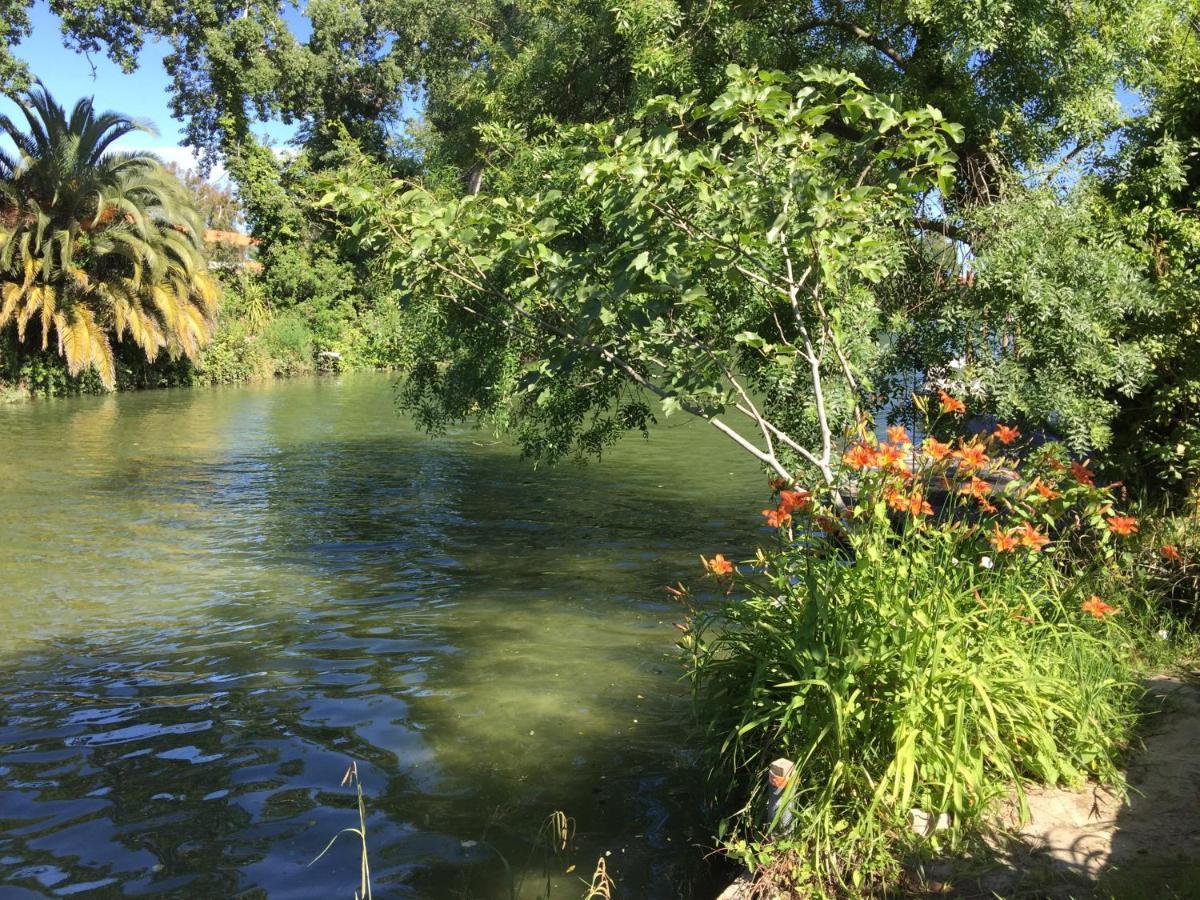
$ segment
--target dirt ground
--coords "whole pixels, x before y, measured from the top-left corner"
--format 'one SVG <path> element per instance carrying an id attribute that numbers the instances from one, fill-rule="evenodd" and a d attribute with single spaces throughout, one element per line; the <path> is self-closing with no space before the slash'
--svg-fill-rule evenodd
<path id="1" fill-rule="evenodd" d="M 1019 826 L 1013 809 L 1006 817 L 1007 832 L 994 845 L 1001 864 L 968 876 L 959 871 L 952 879 L 951 896 L 1018 898 L 1096 898 L 1100 900 L 1200 900 L 1200 683 L 1161 676 L 1148 682 L 1147 702 L 1156 712 L 1147 719 L 1141 734 L 1144 746 L 1133 753 L 1126 771 L 1127 789 L 1121 793 L 1093 784 L 1079 791 L 1041 789 L 1028 793 L 1030 822 Z"/>

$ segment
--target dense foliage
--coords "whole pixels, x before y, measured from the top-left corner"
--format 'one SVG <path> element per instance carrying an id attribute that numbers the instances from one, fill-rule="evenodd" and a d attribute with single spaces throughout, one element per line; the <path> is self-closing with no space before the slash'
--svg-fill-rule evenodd
<path id="1" fill-rule="evenodd" d="M 405 400 L 431 426 L 480 413 L 515 424 L 526 450 L 540 459 L 599 450 L 628 427 L 645 429 L 651 415 L 644 398 L 654 397 L 666 414 L 683 409 L 709 421 L 785 478 L 801 460 L 832 479 L 833 440 L 865 397 L 861 374 L 879 318 L 872 287 L 897 266 L 906 206 L 950 177 L 953 158 L 946 141 L 958 132 L 933 110 L 902 111 L 865 91 L 860 81 L 845 73 L 814 70 L 798 77 L 730 68 L 728 89 L 709 104 L 689 98 L 657 98 L 626 131 L 611 122 L 583 127 L 524 152 L 518 142 L 510 150 L 539 191 L 531 196 L 453 196 L 416 184 L 348 185 L 340 177 L 324 200 L 350 219 L 363 250 L 392 266 L 411 305 L 422 305 Z M 748 439 L 724 419 L 726 411 L 746 419 L 758 434 Z M 832 118 L 842 123 L 855 139 L 818 132 Z"/>
<path id="2" fill-rule="evenodd" d="M 995 201 L 972 208 L 969 226 L 973 232 L 969 255 L 950 286 L 938 268 L 912 266 L 891 286 L 893 334 L 888 391 L 904 405 L 903 378 L 911 370 L 924 371 L 990 414 L 1056 435 L 1078 452 L 1107 448 L 1113 443 L 1115 418 L 1148 383 L 1155 369 L 1157 346 L 1150 334 L 1132 332 L 1129 323 L 1159 317 L 1164 301 L 1144 276 L 1138 253 L 1112 225 L 1110 213 L 1092 184 L 1078 184 L 1066 197 L 1051 187 L 1011 184 Z"/>
<path id="3" fill-rule="evenodd" d="M 1141 267 L 1157 300 L 1152 309 L 1128 320 L 1128 337 L 1153 347 L 1154 372 L 1139 391 L 1122 405 L 1114 424 L 1115 442 L 1113 454 L 1119 473 L 1140 486 L 1167 485 L 1178 495 L 1200 482 L 1200 283 L 1200 73 L 1200 11 L 1194 10 L 1188 20 L 1168 24 L 1162 36 L 1163 65 L 1154 67 L 1146 84 L 1147 111 L 1129 126 L 1128 135 L 1103 182 L 1112 204 L 1112 215 L 1128 243 L 1137 250 Z"/>
<path id="4" fill-rule="evenodd" d="M 1199 415 L 1186 370 L 1194 355 L 1188 231 L 1194 221 L 1186 174 L 1191 164 L 1186 137 L 1172 138 L 1169 173 L 1113 158 L 1106 149 L 1117 146 L 1124 160 L 1168 123 L 1178 132 L 1184 91 L 1171 91 L 1195 51 L 1194 10 L 1186 3 L 1076 4 L 1049 12 L 1035 4 L 982 13 L 973 6 L 905 4 L 839 13 L 753 4 L 707 4 L 703 16 L 684 4 L 575 6 L 517 14 L 503 25 L 522 40 L 501 48 L 478 37 L 488 59 L 457 82 L 443 71 L 419 74 L 428 99 L 425 124 L 412 135 L 424 154 L 424 188 L 451 205 L 466 189 L 566 222 L 572 203 L 540 200 L 552 188 L 577 201 L 591 188 L 594 137 L 586 129 L 658 126 L 670 115 L 654 99 L 664 89 L 679 102 L 703 106 L 729 90 L 719 73 L 729 57 L 794 72 L 807 63 L 852 68 L 865 95 L 903 110 L 931 105 L 955 123 L 951 175 L 934 189 L 917 190 L 893 225 L 889 264 L 871 289 L 870 313 L 841 320 L 860 327 L 845 355 L 854 380 L 882 406 L 903 403 L 916 377 L 968 392 L 981 415 L 1002 416 L 1062 438 L 1077 452 L 1097 452 L 1100 463 L 1135 469 L 1150 487 L 1183 486 L 1196 469 L 1192 432 Z M 558 392 L 535 404 L 512 404 L 498 420 L 517 429 L 548 415 L 558 419 L 564 440 L 600 421 L 607 437 L 644 425 L 634 398 L 612 407 L 615 384 Z M 412 382 L 414 400 L 433 422 L 475 410 L 492 413 L 512 372 L 491 365 L 474 385 L 458 384 L 489 403 L 458 402 L 426 380 Z M 1139 234 L 1137 196 L 1156 179 L 1176 186 L 1155 220 L 1174 223 L 1167 239 Z M 793 134 L 868 146 L 870 128 L 837 113 L 821 123 L 797 122 Z M 438 349 L 440 360 L 497 351 L 510 340 L 481 323 Z M 1115 96 L 1120 82 L 1140 86 L 1152 98 L 1147 114 L 1127 122 Z M 609 251 L 630 246 L 612 225 L 620 216 L 617 207 L 597 207 L 607 220 L 587 237 Z M 769 206 L 751 206 L 738 226 L 767 234 L 776 215 Z M 677 129 L 681 153 L 713 137 L 683 124 Z M 773 377 L 752 385 L 771 397 L 787 396 L 793 387 Z M 346 189 L 377 189 L 379 182 L 339 169 Z M 710 414 L 719 404 L 698 404 L 680 390 L 668 402 Z M 1148 435 L 1139 433 L 1138 422 L 1151 410 L 1162 419 Z M 725 210 L 742 210 L 735 188 L 723 184 Z M 1178 260 L 1169 284 L 1160 274 L 1165 252 Z M 556 337 L 532 352 L 550 359 Z M 881 173 L 870 172 L 867 185 L 887 184 Z M 430 321 L 422 305 L 416 327 Z"/>
<path id="5" fill-rule="evenodd" d="M 311 175 L 342 171 L 347 137 L 387 175 L 414 176 L 444 199 L 479 190 L 494 197 L 535 199 L 549 177 L 570 197 L 583 176 L 578 155 L 568 151 L 563 128 L 609 122 L 615 134 L 641 120 L 651 99 L 663 94 L 709 104 L 725 91 L 727 63 L 794 74 L 816 66 L 853 72 L 866 93 L 904 111 L 933 107 L 956 126 L 952 180 L 908 206 L 909 238 L 877 293 L 877 337 L 853 363 L 888 401 L 905 396 L 915 372 L 971 393 L 979 413 L 1005 416 L 1051 432 L 1152 487 L 1182 491 L 1197 472 L 1194 299 L 1194 79 L 1197 39 L 1195 0 L 1111 0 L 1060 4 L 1006 3 L 768 4 L 741 0 L 629 2 L 622 0 L 400 2 L 311 2 L 292 12 L 271 0 L 150 4 L 99 0 L 84 4 L 53 3 L 69 43 L 132 68 L 146 39 L 167 39 L 174 106 L 194 147 L 232 173 L 269 273 L 275 244 L 282 244 L 278 290 L 290 289 L 302 269 L 327 285 L 330 265 L 359 275 L 371 269 L 343 247 L 325 256 L 330 233 L 295 188 Z M 611 390 L 549 397 L 570 432 L 609 408 Z M 265 116 L 301 124 L 298 152 L 285 162 L 254 138 L 253 124 Z M 378 290 L 354 290 L 346 305 L 329 296 L 318 304 L 326 322 L 370 312 Z M 852 143 L 868 136 L 835 117 L 814 130 Z M 28 27 L 23 3 L 3 11 L 14 35 Z M 1117 102 L 1119 84 L 1142 93 L 1142 108 Z M 443 346 L 444 358 L 479 350 L 479 329 L 471 329 L 473 348 Z M 626 415 L 617 431 L 641 426 L 641 416 Z M 433 418 L 462 411 L 453 402 Z M 428 311 L 417 305 L 418 329 Z"/>

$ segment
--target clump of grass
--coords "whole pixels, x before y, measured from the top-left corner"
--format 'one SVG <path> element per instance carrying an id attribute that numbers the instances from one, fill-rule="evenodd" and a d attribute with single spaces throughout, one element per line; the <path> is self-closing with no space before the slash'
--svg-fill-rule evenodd
<path id="1" fill-rule="evenodd" d="M 332 847 L 339 837 L 344 834 L 353 834 L 359 838 L 361 846 L 360 881 L 354 895 L 355 900 L 372 900 L 372 892 L 366 829 L 365 801 L 356 761 L 351 761 L 341 782 L 341 786 L 353 785 L 356 791 L 359 817 L 359 828 L 347 827 L 335 834 L 325 847 L 308 865 L 311 866 L 321 859 Z"/>
<path id="2" fill-rule="evenodd" d="M 615 883 L 608 874 L 605 857 L 601 856 L 598 860 L 587 892 L 582 900 L 612 900 Z"/>
<path id="3" fill-rule="evenodd" d="M 1130 646 L 1124 650 L 1133 660 L 1142 676 L 1173 672 L 1192 672 L 1200 665 L 1200 494 L 1175 505 L 1145 505 L 1136 513 L 1137 530 L 1111 554 L 1107 565 L 1097 572 L 1100 593 L 1121 598 L 1121 620 Z"/>
<path id="4" fill-rule="evenodd" d="M 561 810 L 555 810 L 542 821 L 526 864 L 527 870 L 535 855 L 545 852 L 543 871 L 546 896 L 550 896 L 552 889 L 552 880 L 569 856 L 576 830 L 576 820 Z M 568 871 L 575 868 L 571 866 Z"/>
<path id="5" fill-rule="evenodd" d="M 1140 528 L 1135 546 L 1127 559 L 1125 576 L 1130 588 L 1143 594 L 1151 608 L 1168 614 L 1186 628 L 1200 628 L 1200 496 L 1177 509 L 1146 510 L 1139 518 Z"/>
<path id="6" fill-rule="evenodd" d="M 543 834 L 549 840 L 551 852 L 556 855 L 560 854 L 567 850 L 574 837 L 576 826 L 575 820 L 564 812 L 560 810 L 555 810 L 544 821 L 539 831 L 539 840 Z"/>

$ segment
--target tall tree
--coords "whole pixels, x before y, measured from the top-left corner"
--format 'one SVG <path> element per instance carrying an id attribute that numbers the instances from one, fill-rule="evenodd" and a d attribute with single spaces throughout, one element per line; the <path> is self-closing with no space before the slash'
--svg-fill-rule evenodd
<path id="1" fill-rule="evenodd" d="M 51 1 L 71 43 L 90 52 L 104 51 L 128 68 L 147 37 L 165 37 L 173 48 L 165 63 L 173 81 L 175 113 L 187 124 L 189 142 L 208 154 L 232 149 L 258 115 L 300 121 L 308 136 L 324 141 L 322 124 L 338 122 L 374 153 L 387 150 L 407 90 L 424 97 L 430 120 L 453 155 L 481 122 L 496 119 L 537 127 L 628 115 L 653 94 L 698 89 L 711 100 L 723 87 L 721 73 L 728 62 L 793 71 L 813 64 L 847 68 L 878 93 L 898 93 L 906 106 L 932 105 L 965 127 L 959 189 L 974 196 L 993 188 L 1004 167 L 1036 165 L 1066 148 L 1097 146 L 1121 121 L 1115 90 L 1120 79 L 1136 80 L 1138 65 L 1183 0 L 1070 0 L 1049 4 L 1026 0 L 991 5 L 978 0 L 774 3 L 757 0 L 467 0 L 311 0 L 298 12 L 308 20 L 302 28 L 279 0 L 185 0 L 171 4 L 143 4 L 131 0 Z M 9 18 L 20 29 L 22 9 L 18 1 Z"/>
<path id="2" fill-rule="evenodd" d="M 722 90 L 722 72 L 728 62 L 791 71 L 815 65 L 848 69 L 881 94 L 896 93 L 905 106 L 932 105 L 964 128 L 956 199 L 973 200 L 993 193 L 1007 170 L 1038 165 L 1062 151 L 1099 147 L 1122 120 L 1116 90 L 1121 79 L 1133 79 L 1161 24 L 1178 4 L 1167 0 L 1075 0 L 1049 4 L 1037 2 L 980 3 L 976 0 L 777 3 L 751 0 L 566 0 L 507 4 L 484 13 L 462 41 L 460 67 L 425 84 L 430 119 L 447 138 L 446 151 L 455 156 L 481 119 L 499 119 L 542 131 L 558 123 L 627 116 L 652 95 L 697 90 L 710 99 Z"/>
<path id="3" fill-rule="evenodd" d="M 0 154 L 0 328 L 14 326 L 20 342 L 36 333 L 44 350 L 54 337 L 72 375 L 92 365 L 108 388 L 116 386 L 112 342 L 128 336 L 152 360 L 161 350 L 194 358 L 210 334 L 217 296 L 202 248 L 202 222 L 187 190 L 149 153 L 122 153 L 111 148 L 121 136 L 147 127 L 116 112 L 97 113 L 89 97 L 78 101 L 69 114 L 40 84 L 14 98 L 27 124 L 24 129 L 7 116 L 0 116 L 0 130 L 16 144 L 17 155 Z"/>
<path id="4" fill-rule="evenodd" d="M 1166 329 L 1186 334 L 1186 307 L 1174 327 L 1155 310 L 1171 303 L 1156 271 L 1133 257 L 1156 239 L 1130 231 L 1112 208 L 1119 191 L 1099 191 L 1106 147 L 1136 131 L 1117 99 L 1122 83 L 1144 90 L 1167 122 L 1168 96 L 1182 98 L 1190 88 L 1185 74 L 1172 94 L 1171 59 L 1191 59 L 1179 49 L 1196 19 L 1196 0 L 1077 0 L 982 3 L 977 0 L 823 0 L 794 4 L 733 0 L 313 0 L 295 14 L 275 0 L 185 0 L 172 4 L 143 4 L 130 0 L 51 1 L 74 45 L 132 65 L 141 42 L 152 35 L 170 40 L 175 111 L 187 124 L 189 141 L 212 159 L 222 155 L 236 179 L 251 222 L 267 243 L 311 232 L 274 155 L 254 138 L 253 125 L 265 116 L 299 123 L 310 171 L 321 169 L 342 133 L 390 165 L 410 147 L 436 190 L 533 192 L 537 186 L 521 181 L 526 154 L 511 154 L 514 134 L 534 146 L 574 125 L 610 121 L 618 128 L 631 124 L 658 93 L 710 102 L 724 92 L 726 63 L 791 72 L 815 66 L 853 71 L 870 92 L 907 109 L 935 108 L 962 127 L 953 180 L 914 199 L 907 215 L 910 241 L 880 293 L 881 329 L 898 338 L 859 375 L 881 388 L 914 370 L 970 388 L 974 407 L 1065 433 L 1079 450 L 1103 447 L 1114 435 L 1114 416 L 1145 406 Z M 862 140 L 842 118 L 832 117 L 813 129 L 838 141 Z M 397 127 L 410 96 L 422 100 L 422 122 L 408 134 Z M 1079 188 L 1065 205 L 1051 175 L 1069 165 Z M 1186 224 L 1190 200 L 1174 198 L 1171 215 Z M 942 241 L 946 252 L 928 253 L 931 240 Z M 954 275 L 972 272 L 971 290 Z"/>
<path id="5" fill-rule="evenodd" d="M 1200 484 L 1200 3 L 1191 2 L 1187 13 L 1161 23 L 1158 52 L 1149 61 L 1141 87 L 1145 96 L 1145 111 L 1129 127 L 1127 137 L 1104 179 L 1104 192 L 1111 200 L 1117 224 L 1137 252 L 1159 302 L 1151 311 L 1128 320 L 1129 335 L 1153 345 L 1154 375 L 1134 395 L 1118 399 L 1121 409 L 1115 423 L 1116 453 L 1131 479 L 1181 492 Z"/>

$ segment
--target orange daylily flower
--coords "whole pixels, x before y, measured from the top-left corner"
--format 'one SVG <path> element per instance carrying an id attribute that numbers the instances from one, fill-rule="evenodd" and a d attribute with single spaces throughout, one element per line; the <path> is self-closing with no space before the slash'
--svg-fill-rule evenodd
<path id="1" fill-rule="evenodd" d="M 1082 611 L 1086 612 L 1098 619 L 1102 619 L 1108 615 L 1116 614 L 1119 611 L 1114 607 L 1106 603 L 1097 595 L 1093 595 L 1081 604 Z"/>
<path id="2" fill-rule="evenodd" d="M 792 514 L 781 507 L 774 509 L 764 509 L 761 514 L 767 517 L 767 523 L 770 528 L 783 528 L 787 523 L 792 521 Z"/>
<path id="3" fill-rule="evenodd" d="M 711 560 L 701 556 L 701 560 L 704 567 L 708 572 L 718 576 L 731 574 L 733 571 L 733 564 L 720 553 L 716 553 Z"/>
<path id="4" fill-rule="evenodd" d="M 1045 545 L 1049 543 L 1049 538 L 1041 533 L 1028 522 L 1025 522 L 1017 532 L 1017 537 L 1021 545 L 1027 547 L 1036 552 L 1040 551 Z"/>
<path id="5" fill-rule="evenodd" d="M 857 470 L 878 465 L 876 451 L 867 445 L 862 443 L 854 445 L 844 456 L 843 461 L 850 467 Z"/>
<path id="6" fill-rule="evenodd" d="M 959 488 L 959 493 L 978 498 L 982 498 L 992 491 L 990 483 L 977 477 L 973 476 L 970 481 Z"/>
<path id="7" fill-rule="evenodd" d="M 876 455 L 876 464 L 882 467 L 890 467 L 902 461 L 905 455 L 902 447 L 898 445 L 890 443 L 883 443 L 880 447 Z"/>
<path id="8" fill-rule="evenodd" d="M 810 505 L 811 501 L 811 493 L 801 489 L 795 490 L 784 490 L 779 492 L 780 500 L 778 510 L 783 513 L 787 514 L 804 509 Z"/>
<path id="9" fill-rule="evenodd" d="M 1182 562 L 1182 557 L 1176 547 L 1169 544 L 1161 546 L 1161 553 L 1165 559 L 1175 562 Z"/>
<path id="10" fill-rule="evenodd" d="M 941 409 L 945 413 L 965 414 L 966 410 L 965 404 L 961 401 L 953 397 L 943 390 L 939 390 L 939 397 L 941 404 Z"/>
<path id="11" fill-rule="evenodd" d="M 887 428 L 887 437 L 889 441 L 898 445 L 911 444 L 912 442 L 905 428 L 900 425 L 894 425 Z"/>
<path id="12" fill-rule="evenodd" d="M 1070 470 L 1073 477 L 1081 484 L 1089 487 L 1094 486 L 1094 473 L 1088 467 L 1091 462 L 1085 460 L 1082 464 L 1073 460 L 1070 465 Z"/>
<path id="13" fill-rule="evenodd" d="M 762 510 L 762 514 L 766 519 L 768 527 L 779 528 L 783 527 L 789 523 L 791 519 L 790 513 L 783 511 L 781 507 L 777 509 L 766 509 Z"/>
<path id="14" fill-rule="evenodd" d="M 1138 531 L 1137 518 L 1129 516 L 1113 516 L 1106 519 L 1109 528 L 1117 535 L 1126 536 Z"/>
<path id="15" fill-rule="evenodd" d="M 998 524 L 993 525 L 993 532 L 989 537 L 989 541 L 997 553 L 1014 552 L 1017 545 L 1017 539 L 1010 534 L 1000 528 Z"/>
<path id="16" fill-rule="evenodd" d="M 981 468 L 988 462 L 988 458 L 984 451 L 984 447 L 975 440 L 968 444 L 964 444 L 960 438 L 960 449 L 953 452 L 953 456 L 965 467 L 973 469 Z"/>
<path id="17" fill-rule="evenodd" d="M 979 503 L 980 507 L 984 512 L 991 513 L 996 513 L 999 511 L 997 507 L 985 498 L 979 497 Z"/>
<path id="18" fill-rule="evenodd" d="M 933 511 L 931 506 L 919 489 L 907 494 L 889 488 L 886 497 L 888 504 L 892 509 L 902 512 L 907 512 L 914 516 L 921 517 L 931 515 Z"/>
<path id="19" fill-rule="evenodd" d="M 932 515 L 933 511 L 931 505 L 920 492 L 915 492 L 909 496 L 909 511 L 911 515 L 922 517 Z"/>
<path id="20" fill-rule="evenodd" d="M 1060 492 L 1054 490 L 1039 478 L 1035 478 L 1032 487 L 1044 498 L 1048 500 L 1052 500 L 1061 496 Z"/>
<path id="21" fill-rule="evenodd" d="M 922 446 L 923 452 L 931 459 L 935 461 L 940 461 L 946 458 L 951 452 L 951 445 L 945 444 L 931 437 L 924 440 Z"/>
<path id="22" fill-rule="evenodd" d="M 1019 437 L 1020 433 L 1017 428 L 999 424 L 994 431 L 994 437 L 1004 445 L 1010 445 Z"/>

